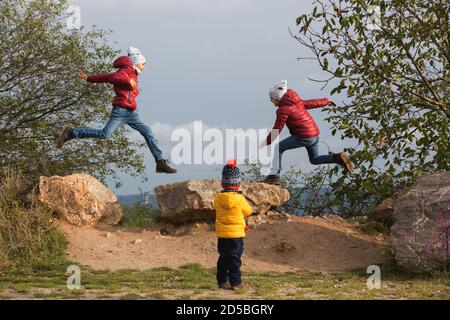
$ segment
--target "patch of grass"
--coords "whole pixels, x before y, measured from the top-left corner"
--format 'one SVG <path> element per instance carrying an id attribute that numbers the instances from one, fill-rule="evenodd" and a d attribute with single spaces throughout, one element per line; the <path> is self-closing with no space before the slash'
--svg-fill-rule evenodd
<path id="1" fill-rule="evenodd" d="M 135 204 L 131 206 L 122 206 L 124 211 L 124 215 L 120 224 L 124 227 L 131 228 L 143 228 L 150 227 L 155 224 L 159 223 L 161 221 L 161 217 L 160 210 L 154 208 L 149 205 Z"/>
<path id="2" fill-rule="evenodd" d="M 153 292 L 151 293 L 146 297 L 152 299 L 160 300 L 164 299 L 165 296 L 163 292 Z"/>
<path id="3" fill-rule="evenodd" d="M 15 298 L 26 295 L 41 299 L 79 299 L 90 297 L 120 299 L 225 299 L 450 299 L 450 282 L 448 273 L 421 274 L 415 273 L 407 273 L 390 265 L 380 266 L 382 271 L 382 288 L 378 290 L 368 290 L 366 283 L 368 276 L 363 269 L 341 272 L 333 272 L 323 273 L 304 270 L 286 273 L 268 272 L 243 272 L 244 288 L 233 292 L 217 289 L 214 269 L 206 269 L 197 264 L 188 264 L 177 269 L 159 268 L 146 271 L 124 270 L 115 272 L 105 271 L 96 271 L 82 266 L 81 281 L 82 290 L 71 291 L 66 288 L 65 270 L 73 262 L 60 260 L 58 263 L 54 262 L 51 267 L 46 268 L 41 264 L 24 269 L 13 267 L 3 269 L 0 278 L 0 292 Z"/>
<path id="4" fill-rule="evenodd" d="M 47 293 L 41 292 L 38 292 L 33 294 L 33 296 L 37 299 L 44 299 L 42 300 L 51 299 L 55 299 L 63 297 L 61 296 L 63 295 L 59 292 L 51 292 Z"/>
<path id="5" fill-rule="evenodd" d="M 383 224 L 375 221 L 369 220 L 368 222 L 360 224 L 357 229 L 367 234 L 372 235 L 379 235 L 377 234 L 389 235 L 389 228 L 387 227 Z"/>
<path id="6" fill-rule="evenodd" d="M 32 288 L 30 285 L 26 284 L 17 284 L 15 288 L 16 293 L 25 294 L 30 292 Z"/>
<path id="7" fill-rule="evenodd" d="M 28 265 L 31 261 L 50 260 L 54 259 L 63 255 L 67 244 L 66 240 L 61 233 L 59 233 L 53 223 L 53 211 L 39 202 L 37 194 L 35 190 L 29 190 L 30 186 L 26 184 L 26 180 L 20 173 L 9 171 L 3 171 L 0 176 L 0 267 L 10 264 Z"/>
<path id="8" fill-rule="evenodd" d="M 190 295 L 192 294 L 183 293 L 176 296 L 176 298 L 180 300 L 190 300 L 192 296 Z"/>
<path id="9" fill-rule="evenodd" d="M 354 225 L 360 231 L 369 235 L 377 235 L 381 233 L 382 234 L 386 236 L 389 236 L 390 232 L 390 227 L 383 223 L 375 221 L 371 218 L 370 209 L 368 215 L 361 216 L 357 216 L 349 218 L 348 221 Z"/>
<path id="10" fill-rule="evenodd" d="M 143 298 L 139 295 L 135 293 L 129 293 L 127 294 L 126 294 L 120 297 L 121 300 L 138 300 Z"/>

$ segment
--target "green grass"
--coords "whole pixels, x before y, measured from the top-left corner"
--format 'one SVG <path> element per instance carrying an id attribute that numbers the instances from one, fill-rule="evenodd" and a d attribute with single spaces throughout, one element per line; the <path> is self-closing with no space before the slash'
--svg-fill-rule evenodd
<path id="1" fill-rule="evenodd" d="M 26 296 L 38 299 L 188 299 L 450 299 L 450 279 L 448 273 L 423 274 L 409 273 L 390 266 L 381 266 L 382 274 L 382 288 L 378 290 L 368 290 L 366 284 L 368 276 L 364 270 L 357 270 L 341 272 L 325 273 L 302 270 L 284 273 L 268 272 L 244 272 L 243 277 L 246 287 L 237 291 L 220 290 L 216 286 L 215 269 L 206 269 L 197 264 L 188 264 L 177 269 L 159 268 L 146 271 L 124 270 L 114 272 L 93 270 L 85 267 L 81 268 L 81 290 L 72 291 L 67 289 L 64 275 L 67 267 L 73 263 L 62 260 L 58 260 L 49 265 L 37 264 L 25 269 L 12 267 L 4 268 L 0 277 L 0 299 L 18 298 Z"/>
<path id="2" fill-rule="evenodd" d="M 131 206 L 123 206 L 124 215 L 120 224 L 124 227 L 129 228 L 144 228 L 153 226 L 161 221 L 160 212 L 158 209 L 155 209 L 150 206 L 140 204 L 136 204 Z"/>
<path id="3" fill-rule="evenodd" d="M 27 185 L 27 179 L 21 174 L 6 170 L 0 172 L 0 267 L 12 263 L 26 265 L 30 264 L 32 261 L 54 259 L 63 255 L 65 251 L 67 243 L 63 235 L 58 231 L 53 223 L 53 210 L 44 205 L 38 200 L 38 196 L 36 190 L 29 190 L 30 186 Z"/>

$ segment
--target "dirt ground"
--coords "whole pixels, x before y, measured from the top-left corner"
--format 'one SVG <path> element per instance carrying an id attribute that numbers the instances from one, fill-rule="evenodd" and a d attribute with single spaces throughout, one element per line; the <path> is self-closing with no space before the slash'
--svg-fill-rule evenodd
<path id="1" fill-rule="evenodd" d="M 358 231 L 351 225 L 338 217 L 326 218 L 294 217 L 286 221 L 273 221 L 253 227 L 246 235 L 242 270 L 283 272 L 304 269 L 319 271 L 335 271 L 359 268 L 365 268 L 370 265 L 380 263 L 387 245 L 386 240 L 381 236 L 369 236 Z M 68 258 L 82 265 L 86 265 L 95 269 L 108 270 L 132 269 L 145 270 L 160 267 L 176 268 L 185 264 L 198 263 L 207 268 L 215 266 L 218 256 L 216 248 L 217 239 L 211 227 L 207 225 L 197 225 L 184 232 L 171 232 L 167 235 L 160 230 L 173 230 L 170 226 L 159 224 L 145 230 L 132 230 L 120 227 L 110 228 L 78 228 L 61 221 L 57 223 L 69 241 Z"/>

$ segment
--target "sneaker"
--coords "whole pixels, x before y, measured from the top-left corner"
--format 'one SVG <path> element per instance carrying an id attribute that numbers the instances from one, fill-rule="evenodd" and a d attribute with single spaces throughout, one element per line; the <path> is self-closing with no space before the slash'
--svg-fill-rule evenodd
<path id="1" fill-rule="evenodd" d="M 177 170 L 173 168 L 171 168 L 168 164 L 168 160 L 163 160 L 165 159 L 157 161 L 156 170 L 157 173 L 163 173 L 172 174 L 177 173 Z"/>
<path id="2" fill-rule="evenodd" d="M 58 148 L 62 148 L 63 145 L 67 142 L 73 139 L 74 139 L 73 132 L 73 128 L 72 128 L 68 126 L 64 126 L 64 127 L 61 133 L 57 138 L 55 142 L 57 147 Z"/>
<path id="3" fill-rule="evenodd" d="M 231 289 L 231 287 L 228 281 L 227 282 L 219 284 L 218 285 L 219 289 Z"/>
<path id="4" fill-rule="evenodd" d="M 231 285 L 231 290 L 239 290 L 244 288 L 244 285 L 242 283 L 235 285 Z"/>
<path id="5" fill-rule="evenodd" d="M 333 158 L 334 162 L 346 168 L 347 172 L 352 172 L 353 170 L 353 164 L 348 156 L 344 153 L 340 153 L 338 154 L 333 154 Z"/>
<path id="6" fill-rule="evenodd" d="M 276 175 L 269 175 L 263 180 L 263 184 L 264 183 L 276 185 L 280 185 L 281 183 L 280 177 Z"/>

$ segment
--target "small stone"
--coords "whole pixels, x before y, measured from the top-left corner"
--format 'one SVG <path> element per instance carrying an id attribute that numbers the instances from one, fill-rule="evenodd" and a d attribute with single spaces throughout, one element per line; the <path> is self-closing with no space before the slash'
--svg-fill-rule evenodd
<path id="1" fill-rule="evenodd" d="M 138 239 L 133 242 L 134 245 L 138 245 L 138 244 L 142 243 L 142 240 Z"/>
<path id="2" fill-rule="evenodd" d="M 376 238 L 376 239 L 380 241 L 384 240 L 384 235 L 381 233 L 377 235 Z"/>
<path id="3" fill-rule="evenodd" d="M 111 238 L 112 237 L 112 233 L 108 232 L 105 234 L 106 239 L 107 238 Z"/>

